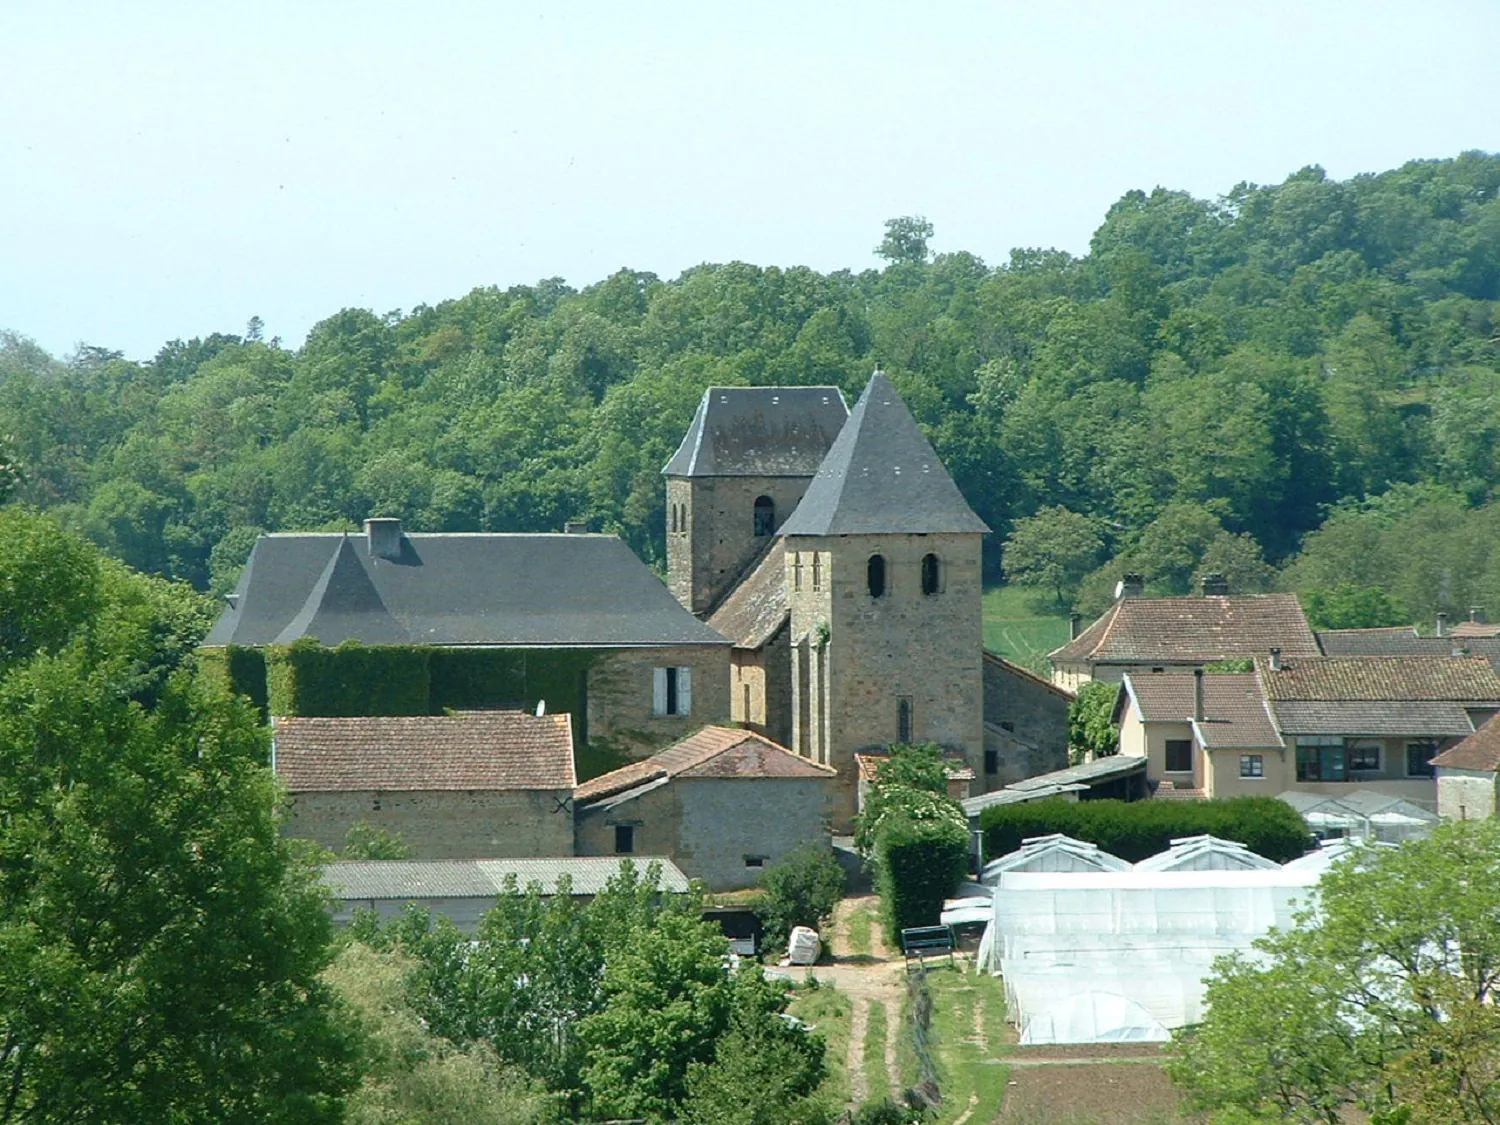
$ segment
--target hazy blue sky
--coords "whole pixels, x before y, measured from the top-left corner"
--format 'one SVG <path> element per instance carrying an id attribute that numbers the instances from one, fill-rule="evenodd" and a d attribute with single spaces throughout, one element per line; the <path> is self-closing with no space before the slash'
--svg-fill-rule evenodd
<path id="1" fill-rule="evenodd" d="M 936 225 L 936 250 L 966 249 L 1000 263 L 1014 246 L 1049 245 L 1081 252 L 1108 205 L 1127 190 L 1162 185 L 1214 197 L 1240 181 L 1273 182 L 1311 162 L 1340 177 L 1474 148 L 1500 149 L 1500 4 L 1496 0 L 1320 3 L 1081 3 L 895 4 L 427 2 L 168 3 L 146 0 L 0 0 L 0 323 L 61 354 L 86 341 L 148 359 L 166 339 L 242 329 L 253 313 L 292 345 L 318 320 L 351 304 L 385 311 L 555 275 L 582 287 L 625 265 L 669 277 L 702 260 L 867 268 L 887 217 L 921 212 Z"/>

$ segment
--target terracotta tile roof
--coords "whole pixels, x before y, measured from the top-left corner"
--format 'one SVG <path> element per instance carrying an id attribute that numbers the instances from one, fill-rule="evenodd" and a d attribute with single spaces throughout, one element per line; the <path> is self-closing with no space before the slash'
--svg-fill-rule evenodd
<path id="1" fill-rule="evenodd" d="M 1455 637 L 1484 638 L 1493 638 L 1500 637 L 1500 623 L 1491 623 L 1471 621 L 1465 621 L 1454 625 L 1449 631 L 1450 635 Z"/>
<path id="2" fill-rule="evenodd" d="M 447 716 L 318 718 L 295 717 L 274 719 L 275 771 L 291 792 L 479 790 L 566 790 L 575 786 L 570 716 L 563 714 L 539 716 L 520 711 L 490 711 Z"/>
<path id="3" fill-rule="evenodd" d="M 709 618 L 709 625 L 728 639 L 735 648 L 758 649 L 772 639 L 789 617 L 785 572 L 785 553 L 781 539 L 771 543 L 763 556 L 750 572 L 729 594 Z"/>
<path id="4" fill-rule="evenodd" d="M 1396 736 L 1441 737 L 1464 736 L 1473 731 L 1473 724 L 1463 702 L 1409 701 L 1280 701 L 1271 704 L 1281 731 L 1293 735 L 1335 735 L 1347 737 L 1383 737 Z"/>
<path id="5" fill-rule="evenodd" d="M 1280 671 L 1271 671 L 1266 661 L 1257 659 L 1257 671 L 1268 699 L 1272 701 L 1387 702 L 1426 701 L 1486 702 L 1500 700 L 1500 676 L 1483 656 L 1426 656 L 1326 657 L 1285 660 Z"/>
<path id="6" fill-rule="evenodd" d="M 1207 795 L 1205 790 L 1197 788 L 1184 788 L 1175 786 L 1171 781 L 1164 780 L 1159 782 L 1153 796 L 1156 799 L 1183 800 L 1204 800 Z"/>
<path id="7" fill-rule="evenodd" d="M 595 778 L 577 787 L 574 800 L 580 804 L 591 803 L 626 791 L 655 780 L 674 777 L 823 778 L 837 776 L 834 769 L 811 761 L 752 731 L 719 726 L 708 726 L 655 755 Z"/>
<path id="8" fill-rule="evenodd" d="M 1439 767 L 1483 771 L 1500 771 L 1500 714 L 1497 714 L 1481 725 L 1475 732 L 1433 758 L 1432 765 Z"/>
<path id="9" fill-rule="evenodd" d="M 1284 744 L 1268 708 L 1257 677 L 1252 673 L 1210 674 L 1204 676 L 1204 721 L 1195 724 L 1200 743 L 1209 749 L 1232 748 L 1281 748 Z M 1180 673 L 1130 675 L 1125 676 L 1126 695 L 1144 722 L 1184 722 L 1192 718 L 1194 706 L 1194 676 Z"/>
<path id="10" fill-rule="evenodd" d="M 1050 654 L 1053 661 L 1086 661 L 1123 663 L 1204 663 L 1263 655 L 1278 646 L 1286 656 L 1316 656 L 1321 651 L 1296 598 L 1289 594 L 1155 597 L 1122 597 L 1081 635 Z"/>

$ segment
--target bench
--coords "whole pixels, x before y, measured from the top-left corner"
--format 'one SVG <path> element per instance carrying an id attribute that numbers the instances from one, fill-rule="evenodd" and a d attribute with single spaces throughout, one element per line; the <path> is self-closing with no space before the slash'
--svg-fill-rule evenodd
<path id="1" fill-rule="evenodd" d="M 930 954 L 947 954 L 951 964 L 956 944 L 952 928 L 945 925 L 904 928 L 901 932 L 901 944 L 908 967 L 914 958 L 921 964 L 925 964 L 925 957 Z"/>

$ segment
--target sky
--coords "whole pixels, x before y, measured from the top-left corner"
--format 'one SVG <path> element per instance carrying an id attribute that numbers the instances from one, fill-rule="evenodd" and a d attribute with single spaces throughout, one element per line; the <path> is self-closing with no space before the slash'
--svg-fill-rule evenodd
<path id="1" fill-rule="evenodd" d="M 0 325 L 63 357 L 85 342 L 146 360 L 170 339 L 242 331 L 251 315 L 292 347 L 321 319 L 352 305 L 383 313 L 554 276 L 582 288 L 625 266 L 669 278 L 702 261 L 870 269 L 886 218 L 919 213 L 935 224 L 935 251 L 967 250 L 1000 265 L 1013 247 L 1052 246 L 1082 254 L 1109 205 L 1127 191 L 1162 186 L 1216 198 L 1240 182 L 1273 183 L 1314 162 L 1337 179 L 1473 149 L 1500 150 L 1500 2 L 1212 2 L 742 3 L 312 0 L 242 4 L 141 0 L 0 0 Z"/>

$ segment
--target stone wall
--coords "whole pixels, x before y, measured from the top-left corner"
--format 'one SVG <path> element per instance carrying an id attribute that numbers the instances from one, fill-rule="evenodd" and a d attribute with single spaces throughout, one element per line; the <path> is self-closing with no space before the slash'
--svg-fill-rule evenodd
<path id="1" fill-rule="evenodd" d="M 1442 817 L 1453 820 L 1466 820 L 1490 818 L 1496 815 L 1497 793 L 1497 773 L 1492 771 L 1457 769 L 1438 766 L 1436 780 L 1437 810 Z"/>
<path id="2" fill-rule="evenodd" d="M 579 855 L 613 855 L 615 825 L 634 826 L 634 853 L 668 855 L 688 877 L 702 880 L 712 890 L 720 891 L 752 886 L 776 860 L 808 839 L 827 845 L 831 779 L 743 778 L 677 778 L 609 809 L 585 809 L 578 814 L 576 840 Z"/>
<path id="3" fill-rule="evenodd" d="M 805 493 L 811 477 L 700 477 L 667 479 L 668 522 L 668 587 L 681 603 L 695 613 L 705 613 L 718 603 L 770 540 L 754 534 L 754 502 L 760 496 L 768 496 L 774 503 L 775 527 L 780 528 Z M 672 505 L 685 507 L 687 530 L 672 531 Z"/>
<path id="4" fill-rule="evenodd" d="M 417 859 L 455 859 L 558 857 L 573 855 L 571 790 L 548 791 L 461 791 L 304 793 L 293 796 L 284 830 L 290 836 L 308 839 L 334 851 L 341 850 L 350 827 L 362 821 L 390 833 L 399 833 Z"/>
<path id="5" fill-rule="evenodd" d="M 732 649 L 730 690 L 731 718 L 784 746 L 791 747 L 791 651 L 788 641 L 789 630 L 785 626 L 760 650 Z"/>
<path id="6" fill-rule="evenodd" d="M 794 694 L 806 692 L 810 716 L 798 751 L 834 766 L 841 774 L 832 816 L 836 830 L 846 829 L 856 810 L 857 774 L 852 756 L 858 751 L 883 747 L 898 739 L 900 702 L 910 703 L 912 741 L 932 741 L 963 752 L 977 776 L 982 773 L 983 697 L 980 541 L 978 534 L 855 536 L 788 540 L 788 553 L 803 554 L 803 590 L 790 589 L 793 643 L 809 641 L 806 660 L 794 661 Z M 921 561 L 929 552 L 937 555 L 942 570 L 939 592 L 927 596 L 921 590 Z M 886 593 L 877 599 L 867 592 L 867 563 L 876 552 L 885 558 Z M 820 551 L 821 591 L 810 590 L 807 556 Z"/>
<path id="7" fill-rule="evenodd" d="M 985 751 L 994 752 L 996 769 L 978 774 L 976 792 L 982 792 L 1044 773 L 1066 768 L 1068 761 L 1068 718 L 1071 696 L 1041 680 L 996 659 L 985 658 L 983 665 L 985 736 Z"/>
<path id="8" fill-rule="evenodd" d="M 591 745 L 606 744 L 615 749 L 638 756 L 647 756 L 709 724 L 725 722 L 730 716 L 730 650 L 728 644 L 616 650 L 601 656 L 589 669 L 587 685 L 588 738 Z M 657 667 L 691 667 L 691 707 L 686 715 L 657 715 L 653 713 L 653 670 Z"/>

